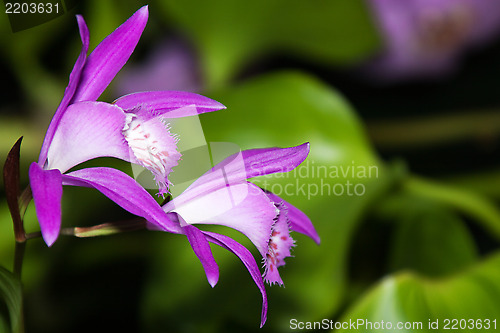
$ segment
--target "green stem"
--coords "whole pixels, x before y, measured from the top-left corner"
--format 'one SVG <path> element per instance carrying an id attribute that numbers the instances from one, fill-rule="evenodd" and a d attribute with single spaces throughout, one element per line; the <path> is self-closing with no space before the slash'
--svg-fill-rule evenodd
<path id="1" fill-rule="evenodd" d="M 14 263 L 13 272 L 20 280 L 21 278 L 22 268 L 25 250 L 26 246 L 26 242 L 25 241 L 21 242 L 16 241 L 15 246 L 14 259 Z"/>
<path id="2" fill-rule="evenodd" d="M 445 182 L 461 188 L 463 188 L 474 191 L 483 195 L 491 198 L 495 200 L 500 200 L 500 170 L 495 170 L 487 171 L 483 170 L 482 172 L 478 173 L 473 173 L 455 176 L 448 177 L 444 179 Z"/>
<path id="3" fill-rule="evenodd" d="M 25 250 L 26 242 L 29 238 L 24 229 L 24 216 L 28 206 L 32 199 L 32 193 L 29 184 L 18 198 L 19 214 L 17 216 L 18 222 L 14 224 L 15 234 L 16 244 L 15 242 L 14 263 L 13 273 L 20 279 L 21 279 L 22 268 Z"/>
<path id="4" fill-rule="evenodd" d="M 459 210 L 473 218 L 483 225 L 487 229 L 493 233 L 496 237 L 500 239 L 500 210 L 491 202 L 486 198 L 476 193 L 454 187 L 414 176 L 410 176 L 403 185 L 405 189 L 420 196 L 432 199 L 451 206 Z"/>

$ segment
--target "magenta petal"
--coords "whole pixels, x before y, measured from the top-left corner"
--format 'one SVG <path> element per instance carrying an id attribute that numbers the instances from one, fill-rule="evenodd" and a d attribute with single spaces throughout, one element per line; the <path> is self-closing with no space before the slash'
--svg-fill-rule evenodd
<path id="1" fill-rule="evenodd" d="M 203 232 L 207 237 L 208 241 L 218 245 L 232 252 L 243 262 L 260 291 L 262 295 L 263 303 L 262 305 L 261 322 L 260 328 L 265 324 L 267 317 L 267 313 L 268 305 L 267 296 L 264 283 L 258 266 L 254 258 L 250 252 L 244 246 L 230 238 L 226 236 L 215 233 L 209 232 Z"/>
<path id="2" fill-rule="evenodd" d="M 309 153 L 310 146 L 308 142 L 295 147 L 283 148 L 270 148 L 254 149 L 242 151 L 243 159 L 245 161 L 246 177 L 249 178 L 275 173 L 289 172 L 297 167 L 305 160 Z M 235 176 L 238 175 L 238 170 L 235 170 Z"/>
<path id="3" fill-rule="evenodd" d="M 33 196 L 37 216 L 40 226 L 43 239 L 49 247 L 55 242 L 59 234 L 61 223 L 61 209 L 62 187 L 62 177 L 59 170 L 43 170 L 38 163 L 33 162 L 30 166 L 29 171 L 30 184 Z"/>
<path id="4" fill-rule="evenodd" d="M 299 146 L 286 148 L 271 148 L 246 150 L 232 155 L 225 159 L 203 175 L 190 185 L 184 192 L 181 200 L 180 195 L 177 199 L 177 203 L 190 201 L 207 194 L 220 188 L 245 181 L 246 179 L 273 173 L 291 171 L 303 162 L 309 153 L 309 143 L 305 143 Z"/>
<path id="5" fill-rule="evenodd" d="M 291 230 L 297 232 L 301 233 L 308 236 L 312 239 L 319 245 L 320 243 L 320 238 L 312 223 L 305 213 L 300 210 L 294 206 L 273 193 L 267 192 L 268 197 L 277 204 L 282 204 L 286 208 Z"/>
<path id="6" fill-rule="evenodd" d="M 182 232 L 180 226 L 171 221 L 151 195 L 139 184 L 132 178 L 126 174 L 116 169 L 101 167 L 89 168 L 79 170 L 63 175 L 63 185 L 90 187 L 95 188 L 123 208 L 133 214 L 142 217 L 161 228 L 161 230 L 178 234 Z"/>
<path id="7" fill-rule="evenodd" d="M 130 154 L 128 145 L 122 132 L 126 122 L 126 115 L 118 106 L 102 102 L 92 102 L 88 101 L 73 104 L 69 106 L 61 119 L 58 127 L 55 133 L 48 152 L 48 168 L 52 169 L 57 168 L 63 173 L 78 164 L 94 158 L 106 156 L 119 158 L 130 162 Z"/>
<path id="8" fill-rule="evenodd" d="M 38 163 L 43 166 L 45 163 L 47 156 L 48 150 L 57 127 L 61 118 L 74 94 L 79 82 L 82 70 L 85 64 L 89 45 L 89 31 L 82 16 L 76 15 L 82 42 L 82 48 L 78 57 L 70 74 L 68 86 L 66 87 L 63 98 L 52 119 L 46 134 L 41 150 Z"/>
<path id="9" fill-rule="evenodd" d="M 140 9 L 99 44 L 88 58 L 82 73 L 82 77 L 78 89 L 74 95 L 73 102 L 89 100 L 94 101 L 99 97 L 127 61 L 134 50 L 146 25 L 148 18 L 148 7 L 145 6 Z"/>
<path id="10" fill-rule="evenodd" d="M 167 118 L 174 118 L 191 116 L 203 113 L 225 109 L 226 107 L 220 103 L 211 99 L 194 93 L 177 91 L 151 91 L 147 92 L 134 93 L 123 96 L 116 100 L 114 103 L 123 109 L 129 112 L 140 112 L 143 117 L 153 118 L 159 116 Z"/>
<path id="11" fill-rule="evenodd" d="M 189 241 L 196 255 L 200 260 L 202 264 L 206 274 L 209 284 L 213 287 L 217 284 L 219 277 L 219 269 L 211 251 L 210 246 L 206 238 L 202 232 L 195 227 L 189 225 L 182 228 Z"/>

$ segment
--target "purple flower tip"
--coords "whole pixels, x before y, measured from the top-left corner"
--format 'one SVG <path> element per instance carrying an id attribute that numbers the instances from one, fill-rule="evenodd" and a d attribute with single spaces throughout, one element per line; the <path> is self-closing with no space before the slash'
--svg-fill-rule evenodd
<path id="1" fill-rule="evenodd" d="M 137 12 L 132 16 L 136 16 L 135 15 L 144 17 L 145 21 L 146 19 L 146 22 L 149 16 L 148 5 L 146 5 L 137 10 Z"/>
<path id="2" fill-rule="evenodd" d="M 42 234 L 44 240 L 48 247 L 50 247 L 54 244 L 58 237 L 58 232 L 51 233 L 47 232 L 46 232 Z"/>
<path id="3" fill-rule="evenodd" d="M 209 283 L 212 288 L 214 288 L 218 282 L 218 276 L 211 276 L 207 278 Z"/>

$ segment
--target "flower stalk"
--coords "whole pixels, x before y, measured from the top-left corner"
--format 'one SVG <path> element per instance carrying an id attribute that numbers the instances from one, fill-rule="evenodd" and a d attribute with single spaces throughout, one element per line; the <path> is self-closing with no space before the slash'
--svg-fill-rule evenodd
<path id="1" fill-rule="evenodd" d="M 74 236 L 80 238 L 85 238 L 103 236 L 107 236 L 125 232 L 137 231 L 138 230 L 146 229 L 146 220 L 141 218 L 137 218 L 129 220 L 119 221 L 105 223 L 89 227 L 84 227 L 62 228 L 60 233 L 61 235 Z"/>

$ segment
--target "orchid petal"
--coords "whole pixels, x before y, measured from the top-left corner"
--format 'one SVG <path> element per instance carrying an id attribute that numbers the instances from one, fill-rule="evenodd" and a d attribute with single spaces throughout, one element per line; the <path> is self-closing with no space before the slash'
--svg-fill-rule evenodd
<path id="1" fill-rule="evenodd" d="M 263 257 L 265 257 L 268 251 L 268 243 L 272 230 L 273 220 L 277 215 L 278 211 L 272 202 L 262 190 L 252 183 L 245 182 L 243 183 L 230 185 L 211 192 L 194 200 L 185 202 L 183 201 L 181 205 L 177 205 L 177 199 L 182 199 L 182 194 L 175 199 L 167 203 L 163 208 L 166 212 L 175 212 L 182 217 L 181 226 L 184 222 L 188 224 L 216 224 L 230 227 L 243 233 L 253 242 Z"/>
<path id="2" fill-rule="evenodd" d="M 210 246 L 205 236 L 200 230 L 193 226 L 188 225 L 188 226 L 183 227 L 183 230 L 196 255 L 200 260 L 202 264 L 206 274 L 209 283 L 213 288 L 217 284 L 219 277 L 219 269 L 211 251 Z"/>
<path id="3" fill-rule="evenodd" d="M 243 262 L 260 291 L 262 295 L 263 302 L 262 304 L 261 323 L 260 327 L 262 328 L 266 321 L 267 317 L 267 313 L 268 305 L 267 296 L 264 283 L 258 266 L 254 258 L 250 252 L 244 246 L 230 238 L 226 236 L 215 233 L 209 232 L 203 232 L 207 237 L 208 241 L 218 245 L 232 252 Z"/>
<path id="4" fill-rule="evenodd" d="M 288 172 L 294 169 L 298 166 L 305 160 L 309 153 L 310 146 L 308 142 L 295 147 L 283 148 L 270 148 L 254 149 L 242 151 L 243 159 L 245 162 L 246 178 L 251 178 L 268 174 Z M 225 166 L 226 172 L 234 173 L 234 177 L 242 177 L 241 170 L 237 169 L 236 170 L 228 169 Z"/>
<path id="5" fill-rule="evenodd" d="M 310 237 L 312 239 L 319 245 L 320 243 L 320 238 L 311 221 L 306 214 L 294 206 L 273 193 L 265 191 L 270 199 L 277 204 L 282 204 L 286 208 L 291 230 L 297 232 L 298 232 Z"/>
<path id="6" fill-rule="evenodd" d="M 82 162 L 98 157 L 106 156 L 119 158 L 127 161 L 131 158 L 128 145 L 122 132 L 126 122 L 126 116 L 120 107 L 102 102 L 81 102 L 70 105 L 61 119 L 57 130 L 55 134 L 48 152 L 48 168 L 57 168 L 63 173 L 74 166 Z"/>
<path id="7" fill-rule="evenodd" d="M 151 195 L 139 184 L 132 178 L 119 170 L 103 167 L 89 168 L 79 170 L 63 175 L 63 185 L 90 187 L 95 188 L 123 208 L 133 214 L 142 217 L 161 228 L 161 230 L 174 233 L 183 233 L 179 225 L 172 222 Z"/>
<path id="8" fill-rule="evenodd" d="M 148 18 L 148 6 L 143 6 L 125 22 L 99 44 L 88 58 L 82 73 L 82 77 L 72 102 L 85 101 L 94 101 L 99 97 L 122 67 L 126 63 L 136 46 L 146 25 Z"/>
<path id="9" fill-rule="evenodd" d="M 299 146 L 287 148 L 276 148 L 256 149 L 246 150 L 232 155 L 225 159 L 203 175 L 190 185 L 180 196 L 176 198 L 176 205 L 180 205 L 184 202 L 190 201 L 223 187 L 242 182 L 249 178 L 279 172 L 287 172 L 292 170 L 302 163 L 309 153 L 309 143 L 305 143 Z"/>
<path id="10" fill-rule="evenodd" d="M 35 205 L 36 212 L 39 222 L 43 239 L 49 247 L 55 242 L 59 234 L 61 223 L 61 209 L 62 187 L 62 177 L 59 170 L 43 170 L 38 163 L 33 162 L 30 166 L 29 171 L 30 184 Z"/>
<path id="11" fill-rule="evenodd" d="M 194 93 L 177 91 L 151 91 L 149 92 L 144 92 L 128 94 L 117 99 L 114 103 L 128 112 L 140 112 L 143 117 L 148 118 L 154 118 L 160 116 L 167 118 L 176 118 L 197 115 L 203 113 L 225 109 L 226 107 L 220 103 L 211 99 Z"/>
<path id="12" fill-rule="evenodd" d="M 82 49 L 78 57 L 70 74 L 68 86 L 66 88 L 62 99 L 52 119 L 43 142 L 38 163 L 43 166 L 47 158 L 47 154 L 55 132 L 59 124 L 59 122 L 75 92 L 79 82 L 82 70 L 86 61 L 86 57 L 89 45 L 89 32 L 85 22 L 82 16 L 76 15 L 82 43 Z"/>

